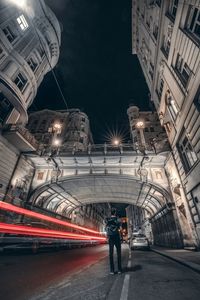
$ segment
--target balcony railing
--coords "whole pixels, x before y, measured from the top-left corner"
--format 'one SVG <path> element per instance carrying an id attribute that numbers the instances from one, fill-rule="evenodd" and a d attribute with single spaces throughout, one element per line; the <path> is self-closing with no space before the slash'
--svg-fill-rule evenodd
<path id="1" fill-rule="evenodd" d="M 7 125 L 3 130 L 3 135 L 9 142 L 22 151 L 35 151 L 37 150 L 39 145 L 34 136 L 24 127 L 20 125 Z"/>

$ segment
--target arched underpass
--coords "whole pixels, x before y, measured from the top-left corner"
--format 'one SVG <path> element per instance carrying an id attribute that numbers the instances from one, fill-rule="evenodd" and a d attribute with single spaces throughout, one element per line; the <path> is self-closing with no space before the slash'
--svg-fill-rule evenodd
<path id="1" fill-rule="evenodd" d="M 28 201 L 34 206 L 43 208 L 64 216 L 69 217 L 72 212 L 78 207 L 88 204 L 109 202 L 131 204 L 139 207 L 147 212 L 147 216 L 151 223 L 155 243 L 159 245 L 174 247 L 182 247 L 182 241 L 175 210 L 168 191 L 161 186 L 152 182 L 148 181 L 145 182 L 133 176 L 118 174 L 87 174 L 74 176 L 64 177 L 57 181 L 53 182 L 49 182 L 39 187 L 33 191 Z"/>

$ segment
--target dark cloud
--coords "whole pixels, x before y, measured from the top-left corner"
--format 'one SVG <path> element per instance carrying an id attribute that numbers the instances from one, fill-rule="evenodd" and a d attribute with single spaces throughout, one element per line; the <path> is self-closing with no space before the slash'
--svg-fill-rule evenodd
<path id="1" fill-rule="evenodd" d="M 117 126 L 118 128 L 127 126 L 127 118 L 126 111 L 130 102 L 137 104 L 143 109 L 147 108 L 148 98 L 148 91 L 137 58 L 131 54 L 131 0 L 46 0 L 46 2 L 53 10 L 62 26 L 62 41 L 60 58 L 58 64 L 54 70 L 68 104 L 69 108 L 76 107 L 84 110 L 88 115 L 90 119 L 95 142 L 103 142 L 106 131 L 106 125 L 110 128 Z M 33 109 L 47 107 L 53 109 L 60 109 L 65 108 L 64 104 L 51 74 L 49 73 L 45 78 L 39 89 Z"/>

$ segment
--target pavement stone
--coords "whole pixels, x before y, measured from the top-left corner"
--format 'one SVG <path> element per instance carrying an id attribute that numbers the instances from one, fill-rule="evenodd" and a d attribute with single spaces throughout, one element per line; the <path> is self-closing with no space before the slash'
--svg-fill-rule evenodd
<path id="1" fill-rule="evenodd" d="M 168 258 L 177 262 L 187 267 L 200 274 L 200 252 L 198 251 L 193 251 L 182 249 L 173 249 L 155 246 L 152 246 L 151 249 L 153 251 Z"/>

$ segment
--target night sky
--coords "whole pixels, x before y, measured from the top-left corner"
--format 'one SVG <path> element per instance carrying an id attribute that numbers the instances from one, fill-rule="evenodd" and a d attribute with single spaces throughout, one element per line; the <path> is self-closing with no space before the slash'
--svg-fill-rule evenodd
<path id="1" fill-rule="evenodd" d="M 128 119 L 126 111 L 130 103 L 137 105 L 142 109 L 148 110 L 148 89 L 139 64 L 137 57 L 131 54 L 131 0 L 46 0 L 46 2 L 55 13 L 62 27 L 62 39 L 60 59 L 54 70 L 61 87 L 69 108 L 79 108 L 85 112 L 89 117 L 93 136 L 95 143 L 104 143 L 109 131 L 127 131 L 128 127 Z M 49 73 L 42 82 L 31 110 L 47 108 L 52 109 L 67 109 L 62 99 L 55 82 L 51 73 Z M 128 141 L 130 135 L 127 135 L 125 141 Z"/>

